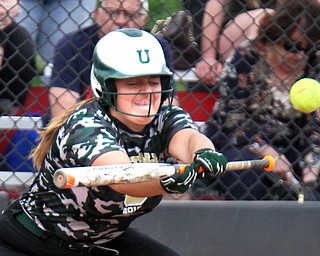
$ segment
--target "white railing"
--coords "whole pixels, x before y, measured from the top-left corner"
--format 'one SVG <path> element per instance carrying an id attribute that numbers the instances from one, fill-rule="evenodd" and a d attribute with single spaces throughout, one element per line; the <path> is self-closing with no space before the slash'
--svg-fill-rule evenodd
<path id="1" fill-rule="evenodd" d="M 174 72 L 173 79 L 176 81 L 191 82 L 195 82 L 199 81 L 198 77 L 196 76 L 194 68 L 193 68 L 189 70 L 177 70 Z"/>
<path id="2" fill-rule="evenodd" d="M 20 172 L 4 171 L 0 171 L 0 191 L 1 189 L 1 188 L 5 188 L 6 190 L 10 190 L 15 189 L 23 184 L 23 185 L 27 187 L 30 186 L 37 173 L 27 172 Z"/>
<path id="3" fill-rule="evenodd" d="M 0 130 L 3 129 L 17 129 L 24 130 L 39 129 L 43 127 L 41 117 L 37 117 L 17 116 L 0 116 Z"/>
<path id="4" fill-rule="evenodd" d="M 37 129 L 41 129 L 43 126 L 42 122 L 41 117 L 37 117 L 15 116 L 0 116 L 0 130 L 3 129 L 17 129 L 24 130 Z M 194 69 L 189 69 L 191 70 L 179 70 L 175 71 L 173 78 L 176 81 L 190 82 L 194 82 L 198 81 L 198 79 L 194 71 Z"/>

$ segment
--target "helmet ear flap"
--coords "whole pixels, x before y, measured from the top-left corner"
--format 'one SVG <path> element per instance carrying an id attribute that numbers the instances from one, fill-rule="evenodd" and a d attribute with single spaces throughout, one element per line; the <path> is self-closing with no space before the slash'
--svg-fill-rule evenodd
<path id="1" fill-rule="evenodd" d="M 171 85 L 171 77 L 169 76 L 161 76 L 161 80 L 162 90 L 163 91 L 161 101 L 162 104 L 161 105 L 168 99 L 172 98 L 173 94 L 173 89 Z M 171 99 L 170 102 L 172 101 Z"/>
<path id="2" fill-rule="evenodd" d="M 114 105 L 116 101 L 116 92 L 117 92 L 116 88 L 115 79 L 111 79 L 105 80 L 103 85 L 100 83 L 94 73 L 94 64 L 91 70 L 91 84 L 92 90 L 94 95 L 104 107 L 108 107 Z M 103 87 L 105 88 L 103 90 L 102 86 Z"/>
<path id="3" fill-rule="evenodd" d="M 91 73 L 91 85 L 93 93 L 96 98 L 100 99 L 103 95 L 102 96 L 103 92 L 101 86 L 94 73 L 94 66 L 92 66 Z"/>
<path id="4" fill-rule="evenodd" d="M 105 101 L 101 101 L 101 104 L 108 107 L 112 106 L 115 108 L 117 108 L 117 102 L 116 104 L 117 96 L 117 92 L 115 79 L 108 79 L 104 81 L 106 90 L 103 92 L 104 96 L 103 98 L 108 100 Z"/>

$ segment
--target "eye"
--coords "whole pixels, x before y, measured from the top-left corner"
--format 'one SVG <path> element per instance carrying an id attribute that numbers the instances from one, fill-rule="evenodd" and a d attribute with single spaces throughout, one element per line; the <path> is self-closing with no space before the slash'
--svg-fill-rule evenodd
<path id="1" fill-rule="evenodd" d="M 148 79 L 150 80 L 148 81 L 150 85 L 155 86 L 159 86 L 157 85 L 161 84 L 161 81 L 159 77 L 155 77 L 155 78 Z"/>
<path id="2" fill-rule="evenodd" d="M 129 78 L 121 80 L 125 83 L 123 84 L 125 84 L 129 86 L 134 86 L 139 84 L 139 80 L 134 78 Z"/>
<path id="3" fill-rule="evenodd" d="M 305 53 L 309 50 L 303 47 L 298 43 L 290 41 L 288 41 L 284 44 L 284 48 L 287 52 L 294 53 L 298 53 L 302 51 Z"/>
<path id="4" fill-rule="evenodd" d="M 153 86 L 157 86 L 161 83 L 158 81 L 154 81 L 156 82 L 150 82 L 150 85 Z"/>
<path id="5" fill-rule="evenodd" d="M 135 82 L 131 82 L 131 83 L 126 84 L 131 87 L 137 86 L 139 84 Z"/>

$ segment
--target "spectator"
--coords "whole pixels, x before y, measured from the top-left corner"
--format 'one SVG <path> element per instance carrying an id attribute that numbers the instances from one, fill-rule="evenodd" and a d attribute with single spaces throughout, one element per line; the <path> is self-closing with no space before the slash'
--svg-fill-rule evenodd
<path id="1" fill-rule="evenodd" d="M 116 29 L 125 27 L 143 29 L 148 21 L 148 0 L 103 0 L 98 3 L 97 9 L 94 14 L 96 24 L 67 35 L 57 44 L 57 49 L 53 65 L 53 74 L 49 85 L 50 87 L 49 91 L 50 109 L 52 117 L 56 117 L 72 106 L 78 101 L 83 99 L 87 96 L 90 89 L 90 71 L 92 54 L 96 43 L 102 36 Z M 169 68 L 172 62 L 172 58 L 169 44 L 160 38 L 159 40 L 163 47 Z M 45 119 L 49 120 L 50 116 Z"/>
<path id="2" fill-rule="evenodd" d="M 303 77 L 312 77 L 316 78 L 319 59 L 317 59 L 317 48 L 320 42 L 320 4 L 315 0 L 288 0 L 286 5 L 279 5 L 273 14 L 266 14 L 260 23 L 260 27 L 257 38 L 236 51 L 226 66 L 226 77 L 220 84 L 221 98 L 211 118 L 206 124 L 205 134 L 214 142 L 218 150 L 224 153 L 229 160 L 242 159 L 254 159 L 269 155 L 273 156 L 276 160 L 275 173 L 284 180 L 290 181 L 292 171 L 301 178 L 301 170 L 314 164 L 318 169 L 317 158 L 309 155 L 319 154 L 310 147 L 310 138 L 319 132 L 311 130 L 312 122 L 309 115 L 305 115 L 293 109 L 289 99 L 289 91 L 294 82 Z M 224 199 L 267 199 L 267 185 L 259 182 L 268 180 L 272 175 L 260 171 L 252 170 L 252 171 L 228 173 L 223 177 L 204 185 L 210 187 L 211 192 L 217 190 Z M 309 156 L 307 160 L 304 156 Z M 202 187 L 201 183 L 198 188 Z"/>
<path id="3" fill-rule="evenodd" d="M 245 41 L 254 39 L 257 35 L 259 28 L 259 23 L 261 19 L 267 13 L 265 12 L 271 13 L 275 10 L 271 9 L 257 8 L 259 9 L 250 10 L 242 13 L 237 16 L 224 27 L 223 34 L 221 34 L 217 42 L 217 46 L 219 50 L 218 56 L 220 56 L 222 62 L 232 55 L 235 49 L 241 46 L 241 43 L 245 42 Z M 210 50 L 208 47 L 208 55 L 210 54 Z"/>
<path id="4" fill-rule="evenodd" d="M 28 30 L 32 37 L 36 45 L 38 53 L 39 53 L 46 63 L 52 63 L 53 59 L 54 49 L 59 39 L 66 34 L 78 28 L 86 26 L 93 23 L 91 16 L 91 14 L 94 10 L 96 1 L 94 0 L 81 1 L 77 0 L 20 0 L 20 3 L 22 7 L 22 12 L 16 19 L 17 22 Z"/>
<path id="5" fill-rule="evenodd" d="M 219 95 L 215 86 L 216 82 L 220 78 L 225 55 L 230 53 L 225 51 L 235 49 L 238 44 L 252 33 L 252 28 L 256 28 L 258 22 L 257 17 L 263 16 L 256 12 L 265 12 L 261 7 L 271 6 L 274 0 L 252 1 L 216 0 L 196 0 L 198 1 L 183 0 L 184 8 L 188 10 L 193 14 L 194 20 L 194 27 L 195 37 L 199 47 L 199 56 L 197 62 L 191 64 L 195 67 L 195 73 L 199 81 L 188 83 L 188 89 L 192 94 L 196 101 L 203 99 L 198 107 L 194 110 L 189 110 L 195 119 L 205 121 L 209 118 Z M 242 13 L 236 20 L 233 19 L 237 13 Z M 185 101 L 181 98 L 181 105 Z M 241 21 L 240 25 L 236 24 Z"/>
<path id="6" fill-rule="evenodd" d="M 237 48 L 241 42 L 247 39 L 252 39 L 256 35 L 257 25 L 260 19 L 266 11 L 270 11 L 270 9 L 264 9 L 260 7 L 273 6 L 268 0 L 266 4 L 261 5 L 260 1 L 248 1 L 248 3 L 243 3 L 236 8 L 234 6 L 238 4 L 236 1 L 222 0 L 209 0 L 205 6 L 202 23 L 201 48 L 202 56 L 200 60 L 196 65 L 196 74 L 205 84 L 210 86 L 215 85 L 217 79 L 221 74 L 224 60 L 229 56 L 233 49 Z M 237 12 L 242 15 L 234 16 Z M 229 6 L 229 10 L 224 7 Z"/>
<path id="7" fill-rule="evenodd" d="M 0 0 L 0 49 L 0 83 L 1 87 L 0 100 L 0 104 L 1 114 L 8 114 L 13 115 L 17 114 L 19 108 L 20 108 L 24 105 L 28 91 L 31 85 L 32 80 L 36 74 L 34 59 L 35 55 L 34 50 L 34 46 L 32 42 L 29 38 L 28 32 L 14 21 L 14 18 L 19 14 L 20 8 L 17 0 Z"/>
<path id="8" fill-rule="evenodd" d="M 14 18 L 19 14 L 20 8 L 17 0 L 0 0 L 0 115 L 10 115 L 25 114 L 22 107 L 24 106 L 31 83 L 36 74 L 34 56 L 35 58 L 35 52 L 33 43 L 29 36 L 28 32 L 14 21 Z M 12 154 L 16 153 L 16 148 L 11 148 L 15 133 L 14 131 L 0 130 L 0 170 L 8 170 L 11 166 L 7 158 L 8 154 Z M 17 164 L 20 162 L 15 159 Z"/>
<path id="9" fill-rule="evenodd" d="M 310 145 L 311 151 L 310 149 L 304 158 L 305 162 L 304 168 L 302 170 L 302 180 L 305 185 L 309 187 L 313 187 L 315 188 L 319 187 L 318 189 L 320 192 L 320 184 L 319 180 L 320 172 L 320 128 L 319 130 L 320 124 L 320 109 L 317 109 L 314 114 L 314 120 L 313 124 L 315 127 L 312 132 L 309 138 L 311 142 L 311 147 Z M 319 59 L 317 59 L 317 63 L 319 66 Z"/>
<path id="10" fill-rule="evenodd" d="M 95 98 L 79 103 L 54 120 L 42 134 L 41 142 L 33 155 L 34 161 L 40 172 L 28 191 L 2 214 L 0 222 L 0 254 L 8 256 L 42 255 L 51 256 L 62 255 L 66 256 L 79 255 L 116 255 L 127 256 L 131 255 L 178 256 L 176 252 L 157 241 L 128 226 L 137 218 L 151 211 L 160 203 L 163 193 L 185 193 L 194 181 L 198 170 L 202 168 L 213 175 L 222 175 L 226 169 L 226 157 L 214 151 L 213 143 L 197 130 L 194 123 L 188 114 L 180 108 L 163 105 L 165 100 L 172 98 L 171 73 L 166 64 L 162 47 L 156 38 L 149 33 L 141 30 L 127 28 L 108 33 L 98 42 L 94 52 L 91 79 L 92 88 Z M 170 155 L 183 163 L 190 163 L 183 174 L 177 173 L 171 176 L 138 183 L 123 183 L 108 185 L 58 189 L 53 182 L 53 176 L 56 170 L 63 167 L 96 166 L 115 164 L 124 164 L 165 161 Z"/>

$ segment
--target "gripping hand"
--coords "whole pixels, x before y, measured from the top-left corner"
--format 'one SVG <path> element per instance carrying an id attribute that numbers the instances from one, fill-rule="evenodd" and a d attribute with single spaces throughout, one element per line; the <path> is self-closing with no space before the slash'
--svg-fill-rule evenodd
<path id="1" fill-rule="evenodd" d="M 227 158 L 221 153 L 215 152 L 214 150 L 210 149 L 201 149 L 195 152 L 195 156 L 193 161 L 195 168 L 196 171 L 199 172 L 201 166 L 204 170 L 206 174 L 207 173 L 214 177 L 217 177 L 223 175 L 226 171 Z"/>
<path id="2" fill-rule="evenodd" d="M 186 167 L 184 172 L 181 174 L 178 172 L 171 176 L 160 179 L 160 182 L 163 189 L 168 193 L 177 193 L 181 194 L 186 192 L 193 183 L 195 180 L 197 176 L 197 172 L 195 170 L 193 162 L 191 165 Z"/>

